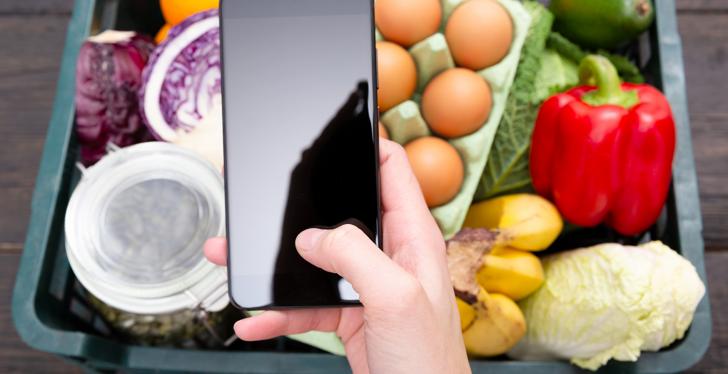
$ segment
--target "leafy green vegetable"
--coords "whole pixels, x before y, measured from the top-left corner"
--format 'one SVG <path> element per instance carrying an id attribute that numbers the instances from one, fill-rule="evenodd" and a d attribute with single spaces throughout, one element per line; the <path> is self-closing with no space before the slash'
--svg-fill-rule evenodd
<path id="1" fill-rule="evenodd" d="M 624 81 L 634 83 L 644 83 L 645 80 L 638 67 L 626 57 L 621 55 L 612 54 L 604 50 L 598 50 L 597 54 L 604 56 L 615 66 L 620 76 Z"/>
<path id="2" fill-rule="evenodd" d="M 547 47 L 555 51 L 562 56 L 578 65 L 581 61 L 588 53 L 574 43 L 570 41 L 560 34 L 556 32 L 552 32 L 548 37 L 547 42 Z M 597 54 L 604 56 L 614 65 L 621 78 L 625 81 L 635 83 L 644 83 L 644 78 L 640 72 L 639 68 L 624 56 L 612 54 L 603 50 L 598 50 Z"/>
<path id="3" fill-rule="evenodd" d="M 541 57 L 541 67 L 537 77 L 535 86 L 534 97 L 543 100 L 554 94 L 564 91 L 579 84 L 578 65 L 571 60 L 563 57 L 552 49 L 546 48 Z"/>
<path id="4" fill-rule="evenodd" d="M 536 1 L 525 1 L 523 5 L 531 17 L 531 23 L 526 40 L 522 49 L 518 67 L 511 91 L 511 96 L 517 99 L 526 100 L 531 100 L 531 89 L 540 70 L 540 57 L 545 48 L 547 39 L 553 23 L 554 17 L 548 10 Z"/>
<path id="5" fill-rule="evenodd" d="M 544 7 L 536 1 L 525 1 L 523 5 L 530 15 L 532 20 L 521 55 L 517 72 L 490 153 L 489 158 L 474 199 L 481 200 L 496 195 L 520 189 L 530 185 L 530 176 L 528 168 L 528 155 L 531 134 L 540 103 L 534 96 L 536 78 L 540 70 L 540 61 L 553 21 L 553 15 Z"/>
<path id="6" fill-rule="evenodd" d="M 682 338 L 691 323 L 698 304 L 705 294 L 705 288 L 692 264 L 661 242 L 655 241 L 635 247 L 609 243 L 547 256 L 543 261 L 545 282 L 539 290 L 519 303 L 528 324 L 526 336 L 507 354 L 513 358 L 529 360 L 565 359 L 582 368 L 595 370 L 612 359 L 623 361 L 637 361 L 641 351 L 656 351 Z"/>
<path id="7" fill-rule="evenodd" d="M 565 58 L 575 62 L 581 61 L 586 55 L 586 53 L 579 46 L 572 42 L 567 39 L 560 34 L 556 32 L 552 32 L 548 35 L 547 42 L 547 47 L 555 51 Z"/>

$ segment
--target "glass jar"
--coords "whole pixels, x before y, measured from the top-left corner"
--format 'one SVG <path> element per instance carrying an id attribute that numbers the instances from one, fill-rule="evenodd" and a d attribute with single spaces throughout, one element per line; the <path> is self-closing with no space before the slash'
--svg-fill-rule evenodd
<path id="1" fill-rule="evenodd" d="M 193 152 L 172 144 L 161 142 L 148 142 L 113 151 L 92 167 L 82 170 L 82 177 L 69 202 L 65 219 L 66 248 L 69 262 L 78 280 L 95 297 L 89 300 L 116 330 L 142 343 L 157 344 L 189 345 L 188 341 L 223 342 L 213 325 L 225 319 L 214 315 L 229 306 L 226 269 L 209 263 L 203 256 L 202 248 L 206 238 L 224 235 L 225 225 L 224 179 L 213 165 Z"/>

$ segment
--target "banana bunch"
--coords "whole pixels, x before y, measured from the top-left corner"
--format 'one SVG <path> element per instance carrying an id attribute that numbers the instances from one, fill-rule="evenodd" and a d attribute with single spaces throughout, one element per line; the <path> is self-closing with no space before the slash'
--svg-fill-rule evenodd
<path id="1" fill-rule="evenodd" d="M 474 204 L 468 213 L 462 230 L 448 241 L 448 265 L 456 295 L 465 345 L 469 354 L 477 356 L 495 356 L 505 353 L 523 337 L 526 331 L 525 318 L 515 302 L 526 297 L 538 289 L 545 280 L 540 260 L 531 252 L 545 249 L 556 239 L 563 227 L 563 222 L 556 208 L 548 201 L 536 195 L 528 194 L 514 194 L 500 197 Z"/>

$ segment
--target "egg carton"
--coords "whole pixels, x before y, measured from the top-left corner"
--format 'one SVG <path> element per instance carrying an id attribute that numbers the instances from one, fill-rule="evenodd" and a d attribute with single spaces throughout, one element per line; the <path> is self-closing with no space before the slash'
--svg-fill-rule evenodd
<path id="1" fill-rule="evenodd" d="M 464 167 L 464 179 L 460 190 L 456 196 L 446 204 L 432 208 L 431 212 L 438 224 L 445 238 L 448 239 L 460 230 L 471 203 L 487 161 L 489 152 L 505 108 L 505 104 L 518 66 L 521 51 L 532 19 L 524 8 L 517 0 L 497 0 L 510 14 L 513 25 L 513 40 L 508 54 L 497 64 L 476 72 L 480 76 L 490 85 L 492 100 L 492 108 L 486 123 L 475 132 L 458 138 L 446 139 L 460 154 Z M 408 51 L 415 61 L 417 68 L 418 85 L 415 94 L 408 100 L 397 105 L 381 115 L 381 121 L 386 128 L 391 139 L 403 145 L 415 139 L 433 134 L 420 112 L 420 102 L 422 91 L 433 77 L 455 65 L 444 35 L 444 28 L 450 15 L 463 0 L 442 0 L 443 20 L 438 32 L 412 46 Z M 377 40 L 386 40 L 377 29 L 376 36 Z"/>

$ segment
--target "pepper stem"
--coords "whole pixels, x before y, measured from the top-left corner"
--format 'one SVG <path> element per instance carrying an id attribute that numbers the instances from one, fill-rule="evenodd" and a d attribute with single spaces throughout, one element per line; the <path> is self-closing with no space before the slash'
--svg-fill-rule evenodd
<path id="1" fill-rule="evenodd" d="M 621 87 L 621 82 L 616 69 L 608 59 L 599 55 L 588 55 L 582 59 L 579 68 L 579 75 L 582 84 L 595 84 L 597 89 L 589 92 L 583 95 L 582 101 L 592 106 L 609 105 L 617 105 L 627 109 L 637 104 L 639 100 L 636 90 L 623 90 Z"/>

